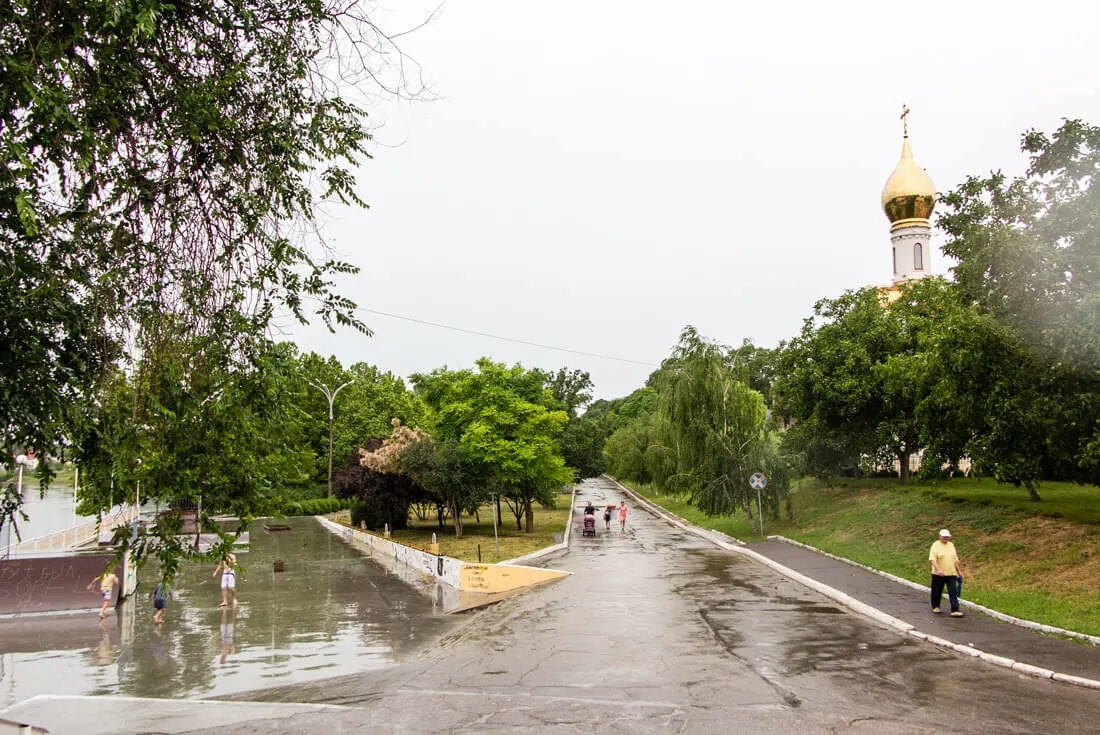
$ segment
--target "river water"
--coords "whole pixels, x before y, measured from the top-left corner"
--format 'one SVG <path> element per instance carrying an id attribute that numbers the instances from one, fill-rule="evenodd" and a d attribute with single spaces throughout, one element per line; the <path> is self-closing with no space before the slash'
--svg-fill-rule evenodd
<path id="1" fill-rule="evenodd" d="M 239 555 L 238 610 L 220 609 L 219 580 L 211 577 L 214 565 L 186 565 L 179 577 L 162 626 L 152 623 L 151 591 L 157 570 L 147 567 L 136 595 L 101 622 L 95 614 L 29 616 L 0 620 L 0 709 L 38 694 L 115 694 L 145 697 L 209 697 L 381 668 L 403 660 L 443 634 L 453 623 L 435 600 L 333 536 L 311 517 L 282 520 L 291 531 L 267 533 L 262 520 L 251 525 L 251 550 Z M 275 559 L 284 560 L 285 571 L 273 572 Z"/>
<path id="2" fill-rule="evenodd" d="M 28 515 L 27 520 L 17 519 L 19 536 L 24 541 L 66 529 L 84 523 L 94 519 L 75 516 L 74 490 L 71 485 L 56 483 L 50 485 L 43 495 L 40 491 L 40 487 L 37 479 L 32 472 L 24 472 L 22 489 L 24 498 L 23 511 Z M 0 548 L 7 546 L 9 542 L 14 543 L 18 541 L 7 523 L 4 527 L 0 532 Z"/>

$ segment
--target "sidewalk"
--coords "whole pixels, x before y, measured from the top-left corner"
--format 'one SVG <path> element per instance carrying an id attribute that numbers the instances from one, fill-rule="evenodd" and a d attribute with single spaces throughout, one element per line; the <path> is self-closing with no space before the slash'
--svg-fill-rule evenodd
<path id="1" fill-rule="evenodd" d="M 1073 642 L 1046 635 L 972 611 L 966 611 L 965 618 L 950 618 L 946 592 L 943 599 L 943 615 L 931 614 L 929 596 L 868 571 L 782 541 L 769 540 L 748 544 L 747 548 L 914 626 L 917 631 L 982 650 L 986 652 L 1066 674 L 1100 680 L 1100 647 Z"/>
<path id="2" fill-rule="evenodd" d="M 1073 677 L 1100 681 L 1100 647 L 1066 640 L 992 618 L 979 612 L 965 609 L 966 617 L 950 618 L 946 592 L 944 596 L 941 616 L 931 613 L 929 595 L 871 572 L 802 547 L 777 540 L 768 540 L 746 544 L 742 547 L 823 585 L 843 593 L 853 599 L 912 626 L 914 631 L 990 654 Z M 714 533 L 688 523 L 644 497 L 620 485 L 651 510 L 676 522 L 720 546 L 730 547 L 711 538 Z"/>

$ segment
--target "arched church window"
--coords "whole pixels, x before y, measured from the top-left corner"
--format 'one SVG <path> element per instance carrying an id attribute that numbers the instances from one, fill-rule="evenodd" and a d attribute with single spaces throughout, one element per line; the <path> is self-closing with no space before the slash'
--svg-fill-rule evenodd
<path id="1" fill-rule="evenodd" d="M 914 246 L 914 269 L 919 270 L 923 270 L 923 261 L 922 244 L 918 242 Z"/>

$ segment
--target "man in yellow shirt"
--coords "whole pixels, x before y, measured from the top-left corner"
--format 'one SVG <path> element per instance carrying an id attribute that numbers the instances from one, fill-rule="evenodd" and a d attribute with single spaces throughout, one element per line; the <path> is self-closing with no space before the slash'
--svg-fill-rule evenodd
<path id="1" fill-rule="evenodd" d="M 941 614 L 940 604 L 944 587 L 948 592 L 952 617 L 962 617 L 963 613 L 959 610 L 958 595 L 958 584 L 963 576 L 963 570 L 949 530 L 941 529 L 939 536 L 939 540 L 933 543 L 930 550 L 929 557 L 932 567 L 931 595 L 932 613 Z"/>

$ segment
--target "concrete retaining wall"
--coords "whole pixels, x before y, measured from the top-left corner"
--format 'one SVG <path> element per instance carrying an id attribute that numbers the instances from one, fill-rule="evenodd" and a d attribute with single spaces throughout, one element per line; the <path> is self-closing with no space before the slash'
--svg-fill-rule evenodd
<path id="1" fill-rule="evenodd" d="M 329 530 L 342 538 L 355 547 L 375 554 L 387 556 L 416 570 L 422 574 L 456 588 L 460 588 L 462 562 L 442 555 L 438 556 L 362 531 L 335 522 L 326 518 L 318 516 L 317 520 Z"/>
<path id="2" fill-rule="evenodd" d="M 98 580 L 89 591 L 86 587 L 104 571 L 106 564 L 114 558 L 113 554 L 100 555 L 38 557 L 18 559 L 0 560 L 0 614 L 21 614 L 91 609 L 99 608 L 102 602 Z M 121 585 L 115 585 L 111 605 L 117 602 Z"/>
<path id="3" fill-rule="evenodd" d="M 462 592 L 486 594 L 497 594 L 527 587 L 567 576 L 567 572 L 509 564 L 473 564 L 442 555 L 434 555 L 373 534 L 336 523 L 327 518 L 318 516 L 317 520 L 330 531 L 347 541 L 352 546 L 368 552 L 373 556 L 380 556 L 402 564 L 416 571 L 425 579 L 430 578 Z"/>

